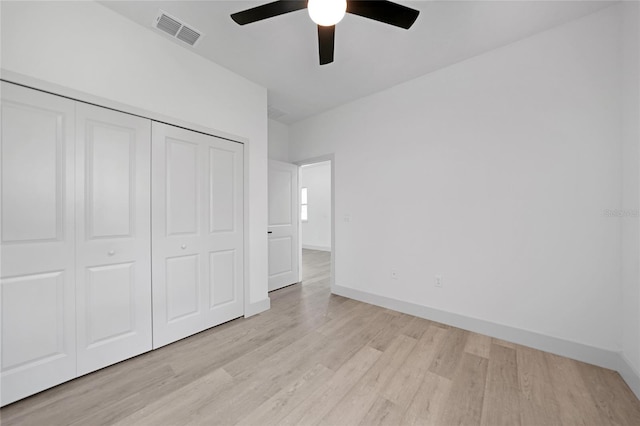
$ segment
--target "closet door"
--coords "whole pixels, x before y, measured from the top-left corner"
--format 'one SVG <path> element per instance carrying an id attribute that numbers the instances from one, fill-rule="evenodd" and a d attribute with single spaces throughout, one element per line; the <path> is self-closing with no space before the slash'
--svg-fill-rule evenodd
<path id="1" fill-rule="evenodd" d="M 69 100 L 2 82 L 1 187 L 1 289 L 2 331 L 1 382 L 2 406 L 75 377 L 76 373 L 75 289 L 74 272 L 74 102 Z"/>
<path id="2" fill-rule="evenodd" d="M 151 120 L 89 105 L 78 103 L 76 116 L 77 242 L 76 268 L 77 274 L 77 362 L 78 376 L 134 356 L 152 349 L 151 308 L 150 221 L 150 154 Z"/>
<path id="3" fill-rule="evenodd" d="M 153 267 L 154 347 L 158 347 L 243 315 L 243 148 L 242 144 L 154 122 L 152 139 Z"/>

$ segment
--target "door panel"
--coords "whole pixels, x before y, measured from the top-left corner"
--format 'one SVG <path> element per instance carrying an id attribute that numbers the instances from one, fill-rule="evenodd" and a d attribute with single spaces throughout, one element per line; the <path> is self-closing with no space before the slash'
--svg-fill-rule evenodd
<path id="1" fill-rule="evenodd" d="M 271 277 L 276 277 L 282 274 L 286 274 L 291 273 L 294 267 L 293 262 L 293 254 L 292 250 L 293 242 L 291 237 L 286 236 L 284 237 L 273 237 L 269 239 L 269 272 Z"/>
<path id="2" fill-rule="evenodd" d="M 191 255 L 169 258 L 166 260 L 167 314 L 167 322 L 170 324 L 183 320 L 187 317 L 193 317 L 201 314 L 199 275 L 199 268 L 198 255 Z"/>
<path id="3" fill-rule="evenodd" d="M 64 169 L 64 155 L 58 155 L 62 147 L 63 139 L 60 133 L 63 117 L 59 112 L 35 106 L 14 103 L 6 105 L 3 109 L 3 118 L 7 124 L 3 132 L 3 154 L 12 160 L 3 163 L 3 192 L 2 197 L 3 241 L 49 241 L 58 239 L 62 230 L 62 199 L 64 181 L 58 177 L 58 171 Z M 24 188 L 38 189 L 25 193 Z"/>
<path id="4" fill-rule="evenodd" d="M 167 138 L 166 143 L 166 168 L 167 176 L 166 183 L 167 187 L 166 196 L 167 203 L 166 207 L 167 217 L 167 235 L 188 234 L 198 234 L 198 202 L 199 182 L 198 178 L 200 171 L 198 165 L 198 144 Z"/>
<path id="5" fill-rule="evenodd" d="M 209 148 L 209 198 L 210 202 L 209 221 L 209 227 L 210 233 L 217 232 L 233 232 L 238 224 L 234 223 L 236 218 L 234 209 L 236 204 L 234 201 L 235 193 L 234 189 L 238 182 L 235 182 L 236 178 L 234 168 L 236 161 L 234 152 L 216 148 Z"/>
<path id="6" fill-rule="evenodd" d="M 153 265 L 154 347 L 158 347 L 243 315 L 244 311 L 243 246 L 243 153 L 241 144 L 159 123 L 153 123 L 152 181 L 154 214 L 153 227 Z"/>
<path id="7" fill-rule="evenodd" d="M 61 98 L 2 82 L 2 136 L 1 140 L 2 170 L 2 256 L 1 260 L 2 360 L 1 368 L 2 406 L 75 377 L 76 371 L 76 360 L 74 252 L 74 102 Z"/>
<path id="8" fill-rule="evenodd" d="M 25 368 L 59 357 L 64 351 L 63 343 L 64 339 L 63 329 L 58 325 L 64 322 L 64 272 L 59 271 L 49 273 L 29 275 L 3 280 L 3 298 L 4 302 L 2 320 L 8 325 L 3 334 L 3 364 L 6 369 Z"/>
<path id="9" fill-rule="evenodd" d="M 91 133 L 86 140 L 87 200 L 87 222 L 89 239 L 105 237 L 110 238 L 121 236 L 127 237 L 131 235 L 135 219 L 132 214 L 135 210 L 135 181 L 130 174 L 135 171 L 135 141 L 131 132 L 121 128 L 115 128 L 99 123 L 87 123 L 87 131 Z"/>
<path id="10" fill-rule="evenodd" d="M 269 226 L 291 226 L 293 217 L 292 206 L 294 205 L 293 200 L 297 192 L 294 192 L 293 181 L 297 181 L 294 174 L 297 176 L 297 167 L 294 169 L 281 163 L 279 164 L 275 162 L 271 161 L 269 171 Z"/>
<path id="11" fill-rule="evenodd" d="M 77 232 L 77 254 L 76 258 L 77 288 L 78 376 L 145 352 L 152 349 L 151 306 L 150 236 L 150 120 L 89 105 L 77 103 L 76 120 Z"/>
<path id="12" fill-rule="evenodd" d="M 209 308 L 214 308 L 221 305 L 235 301 L 235 286 L 227 284 L 235 282 L 235 269 L 236 264 L 235 255 L 235 250 L 224 250 L 210 253 L 210 295 Z"/>
<path id="13" fill-rule="evenodd" d="M 135 288 L 135 263 L 130 263 L 119 264 L 87 268 L 87 275 L 85 279 L 86 313 L 86 321 L 87 347 L 91 348 L 108 343 L 113 339 L 127 337 L 135 332 L 135 293 L 131 290 Z M 104 321 L 107 317 L 110 321 Z"/>
<path id="14" fill-rule="evenodd" d="M 298 219 L 299 215 L 298 190 L 298 169 L 297 165 L 270 160 L 269 165 L 269 241 L 268 245 L 269 255 L 269 287 L 270 291 L 298 282 L 299 272 L 298 258 L 299 228 Z"/>

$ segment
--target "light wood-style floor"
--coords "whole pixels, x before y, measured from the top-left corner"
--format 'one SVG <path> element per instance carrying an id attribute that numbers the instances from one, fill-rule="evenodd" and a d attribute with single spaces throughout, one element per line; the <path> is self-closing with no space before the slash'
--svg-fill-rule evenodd
<path id="1" fill-rule="evenodd" d="M 541 425 L 640 425 L 640 403 L 616 372 L 329 294 L 328 279 L 329 253 L 305 250 L 303 283 L 271 293 L 272 310 L 248 319 L 238 319 L 166 347 L 104 369 L 5 407 L 0 412 L 2 425 L 90 425 L 115 424 L 180 425 L 184 424 L 259 425 L 319 424 L 328 425 Z"/>

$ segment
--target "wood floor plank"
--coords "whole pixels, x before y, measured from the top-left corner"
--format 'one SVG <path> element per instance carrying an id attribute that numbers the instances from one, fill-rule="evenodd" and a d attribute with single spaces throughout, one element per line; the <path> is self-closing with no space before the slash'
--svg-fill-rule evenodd
<path id="1" fill-rule="evenodd" d="M 559 412 L 559 422 L 563 424 L 574 425 L 604 425 L 609 424 L 601 417 L 595 402 L 580 373 L 577 366 L 577 362 L 556 355 L 544 353 L 550 372 L 551 382 L 558 402 Z"/>
<path id="2" fill-rule="evenodd" d="M 545 359 L 544 353 L 527 347 L 518 346 L 516 350 L 519 390 L 521 423 L 525 426 L 554 425 L 560 425 L 559 407 L 552 384 L 551 374 Z"/>
<path id="3" fill-rule="evenodd" d="M 120 401 L 154 388 L 171 379 L 174 375 L 173 371 L 166 365 L 150 365 L 143 369 L 143 363 L 139 359 L 134 359 L 125 366 L 115 365 L 46 391 L 33 397 L 2 409 L 0 416 L 2 420 L 2 425 L 31 425 L 38 426 L 51 423 L 67 425 L 86 419 L 90 415 L 105 415 L 104 409 L 113 417 L 121 415 L 119 412 L 110 410 L 111 405 L 118 405 Z M 139 398 L 137 404 L 143 406 L 145 402 L 144 398 Z M 33 407 L 29 406 L 33 399 L 35 403 Z M 84 408 L 90 406 L 90 411 Z M 138 408 L 134 406 L 133 411 Z"/>
<path id="4" fill-rule="evenodd" d="M 615 372 L 584 363 L 578 363 L 577 367 L 595 402 L 601 417 L 606 423 L 627 426 L 635 426 L 640 425 L 640 408 L 633 404 L 635 397 L 629 388 L 617 386 L 615 384 L 620 382 L 619 374 Z"/>
<path id="5" fill-rule="evenodd" d="M 443 412 L 451 390 L 451 380 L 445 378 L 430 372 L 426 372 L 420 385 L 411 402 L 405 411 L 399 424 L 404 425 L 428 425 L 439 426 L 438 420 L 443 417 Z"/>
<path id="6" fill-rule="evenodd" d="M 274 425 L 278 425 L 283 417 L 287 415 L 297 406 L 310 396 L 311 393 L 322 383 L 326 382 L 335 372 L 319 364 L 312 369 L 304 373 L 304 375 L 287 386 L 252 411 L 237 424 L 247 426 L 259 425 L 263 426 Z"/>
<path id="7" fill-rule="evenodd" d="M 463 353 L 460 361 L 460 365 L 452 379 L 452 384 L 447 401 L 436 424 L 449 425 L 463 425 L 476 426 L 481 423 L 482 411 L 488 364 L 488 360 L 471 354 Z"/>
<path id="8" fill-rule="evenodd" d="M 453 379 L 453 377 L 463 356 L 465 346 L 468 333 L 465 331 L 458 328 L 449 328 L 447 332 L 445 339 L 440 349 L 434 358 L 429 370 L 434 373 L 449 379 Z"/>
<path id="9" fill-rule="evenodd" d="M 409 355 L 398 371 L 383 390 L 382 394 L 385 398 L 406 409 L 413 400 L 415 395 L 423 381 L 424 377 L 428 370 L 434 357 L 439 350 L 446 335 L 447 331 L 436 326 L 430 326 L 418 341 L 414 349 Z"/>
<path id="10" fill-rule="evenodd" d="M 427 329 L 434 324 L 432 321 L 425 319 L 417 317 L 412 317 L 411 321 L 407 325 L 402 331 L 402 334 L 413 338 L 417 340 L 420 339 Z"/>
<path id="11" fill-rule="evenodd" d="M 378 397 L 375 401 L 366 415 L 359 424 L 362 426 L 379 426 L 377 425 L 395 426 L 400 425 L 403 413 L 403 410 L 397 405 L 383 397 Z"/>
<path id="12" fill-rule="evenodd" d="M 337 370 L 330 380 L 321 386 L 308 398 L 296 407 L 286 416 L 280 421 L 279 425 L 315 424 L 321 420 L 344 396 L 367 371 L 371 368 L 381 355 L 381 351 L 365 346 Z"/>
<path id="13" fill-rule="evenodd" d="M 293 323 L 287 325 L 281 324 L 275 324 L 271 327 L 263 329 L 257 329 L 253 328 L 240 331 L 236 337 L 230 340 L 224 339 L 215 339 L 215 334 L 198 345 L 190 345 L 179 348 L 176 348 L 176 352 L 166 361 L 177 374 L 177 375 L 186 374 L 191 371 L 197 370 L 201 372 L 213 371 L 227 364 L 253 348 L 262 345 L 266 343 L 295 326 Z M 187 355 L 190 360 L 190 364 L 185 364 L 183 360 Z M 211 353 L 215 353 L 214 357 Z"/>
<path id="14" fill-rule="evenodd" d="M 465 346 L 464 351 L 468 353 L 488 359 L 490 354 L 491 346 L 491 337 L 475 333 L 469 333 Z"/>
<path id="15" fill-rule="evenodd" d="M 191 418 L 187 424 L 217 423 L 222 424 L 233 424 L 239 421 L 247 414 L 246 407 L 254 407 L 263 403 L 314 364 L 308 361 L 309 357 L 307 350 L 311 353 L 322 350 L 326 345 L 326 340 L 318 332 L 312 332 L 272 356 L 234 377 L 236 381 L 234 385 L 220 393 L 216 399 L 208 402 L 205 406 L 196 407 L 199 416 Z"/>
<path id="16" fill-rule="evenodd" d="M 379 331 L 368 343 L 369 346 L 379 350 L 384 351 L 398 335 L 402 333 L 402 331 L 410 322 L 412 317 L 407 315 L 391 311 L 391 317 L 386 320 L 382 320 L 382 326 Z"/>
<path id="17" fill-rule="evenodd" d="M 151 426 L 161 424 L 180 424 L 193 415 L 194 407 L 205 405 L 233 382 L 233 378 L 223 369 L 219 369 L 206 375 L 171 393 L 150 403 L 141 409 L 113 424 L 119 426 L 124 426 L 134 424 Z M 112 424 L 108 422 L 92 417 L 90 424 Z"/>
<path id="18" fill-rule="evenodd" d="M 224 364 L 225 370 L 233 376 L 237 376 L 251 368 L 263 360 L 268 358 L 276 354 L 303 337 L 306 334 L 310 333 L 314 329 L 313 325 L 308 322 L 295 327 L 285 329 L 278 335 L 251 351 L 245 351 L 230 361 Z M 316 319 L 317 324 L 323 321 L 320 317 Z"/>
<path id="19" fill-rule="evenodd" d="M 355 319 L 334 335 L 327 337 L 327 343 L 322 351 L 317 351 L 309 356 L 315 362 L 320 363 L 335 371 L 339 368 L 373 338 L 378 332 L 381 325 L 381 311 L 372 310 L 368 310 L 364 313 L 360 313 L 357 319 Z"/>
<path id="20" fill-rule="evenodd" d="M 346 326 L 353 322 L 355 316 L 355 318 L 367 311 L 372 311 L 368 305 L 354 301 L 351 301 L 355 303 L 349 303 L 345 302 L 340 313 L 336 313 L 332 318 L 321 326 L 317 328 L 318 332 L 326 336 L 333 336 Z M 382 315 L 383 311 L 378 314 Z"/>
<path id="21" fill-rule="evenodd" d="M 371 408 L 377 397 L 405 360 L 416 344 L 416 340 L 403 335 L 398 335 L 376 362 L 344 397 L 318 424 L 327 425 L 345 424 L 350 425 L 358 424 Z"/>
<path id="22" fill-rule="evenodd" d="M 521 424 L 519 401 L 519 390 L 517 372 L 517 361 L 515 349 L 508 348 L 494 343 L 491 347 L 484 392 L 481 422 L 481 426 L 516 426 Z"/>

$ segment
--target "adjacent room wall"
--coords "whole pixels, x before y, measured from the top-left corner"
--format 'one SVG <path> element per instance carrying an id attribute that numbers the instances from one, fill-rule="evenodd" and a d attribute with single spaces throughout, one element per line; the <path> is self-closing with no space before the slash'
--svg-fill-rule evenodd
<path id="1" fill-rule="evenodd" d="M 274 160 L 284 162 L 289 162 L 289 126 L 269 118 L 268 123 L 268 158 Z"/>
<path id="2" fill-rule="evenodd" d="M 300 168 L 300 186 L 308 188 L 308 221 L 302 223 L 301 230 L 302 248 L 327 251 L 331 251 L 331 161 L 324 162 L 307 165 Z"/>
<path id="3" fill-rule="evenodd" d="M 623 153 L 622 157 L 623 179 L 623 198 L 620 212 L 621 216 L 617 218 L 622 228 L 623 280 L 623 339 L 622 344 L 623 356 L 633 369 L 636 380 L 635 386 L 630 383 L 636 392 L 640 394 L 640 346 L 640 273 L 638 269 L 640 262 L 640 232 L 639 219 L 640 175 L 639 171 L 640 155 L 640 54 L 640 5 L 636 2 L 625 2 L 624 8 L 622 32 L 623 36 L 622 79 L 623 123 Z"/>
<path id="4" fill-rule="evenodd" d="M 3 2 L 1 34 L 2 41 L 1 62 L 4 76 L 7 71 L 163 115 L 217 130 L 248 139 L 249 195 L 249 245 L 250 271 L 246 281 L 249 285 L 249 314 L 268 308 L 267 283 L 267 94 L 265 89 L 209 61 L 94 2 Z"/>
<path id="5" fill-rule="evenodd" d="M 438 318 L 465 318 L 486 325 L 486 332 L 512 330 L 550 344 L 549 350 L 576 355 L 576 349 L 592 354 L 582 359 L 607 358 L 621 350 L 621 222 L 606 216 L 604 211 L 621 205 L 621 191 L 620 6 L 610 8 L 335 109 L 291 126 L 291 161 L 335 153 L 335 290 L 376 301 L 398 301 L 394 306 L 417 306 L 416 312 L 447 313 Z M 442 289 L 434 286 L 434 275 L 442 275 Z"/>

